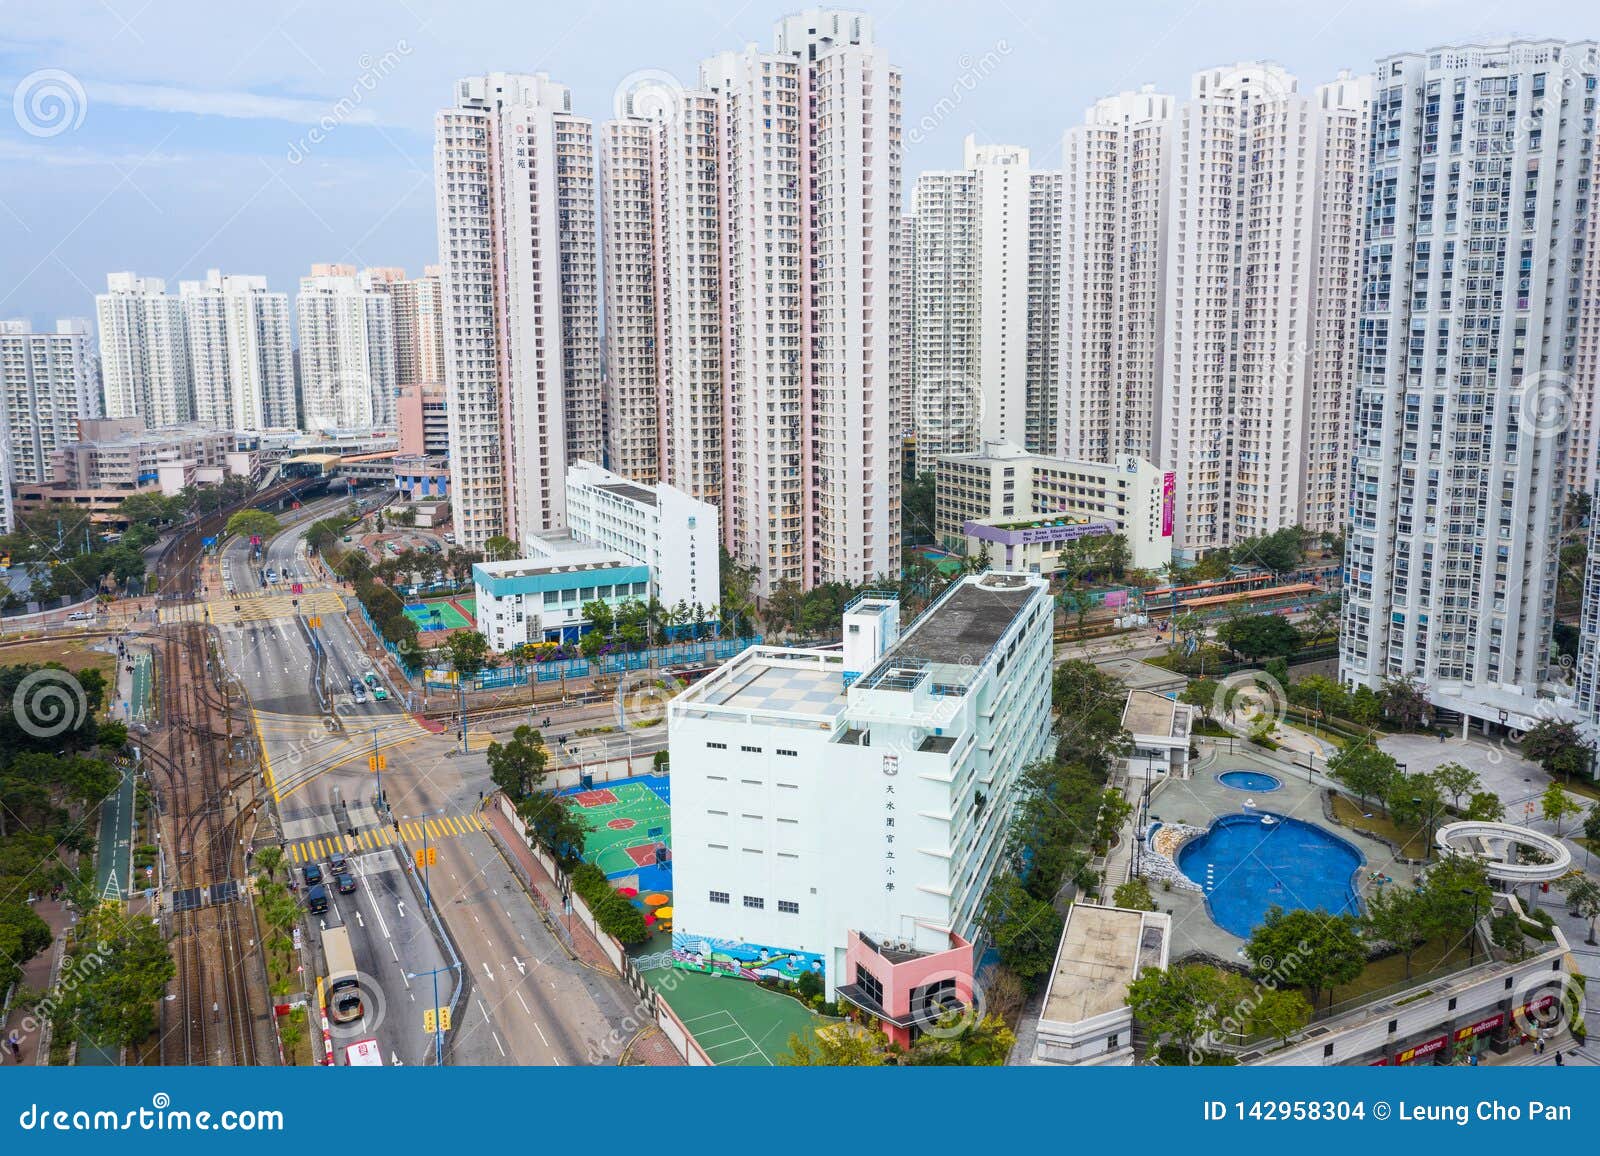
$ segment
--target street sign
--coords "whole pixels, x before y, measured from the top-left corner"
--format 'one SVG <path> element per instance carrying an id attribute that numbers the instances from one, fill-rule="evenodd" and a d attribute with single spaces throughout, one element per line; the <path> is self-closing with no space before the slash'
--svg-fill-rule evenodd
<path id="1" fill-rule="evenodd" d="M 297 582 L 292 584 L 292 592 L 297 595 L 302 594 L 304 590 L 302 583 Z"/>
<path id="2" fill-rule="evenodd" d="M 436 865 L 437 855 L 437 848 L 431 846 L 415 852 L 415 858 L 418 868 L 429 867 Z"/>
<path id="3" fill-rule="evenodd" d="M 423 1015 L 424 1032 L 447 1031 L 451 1030 L 451 1013 L 449 1007 L 440 1007 L 436 1009 L 425 1010 Z"/>

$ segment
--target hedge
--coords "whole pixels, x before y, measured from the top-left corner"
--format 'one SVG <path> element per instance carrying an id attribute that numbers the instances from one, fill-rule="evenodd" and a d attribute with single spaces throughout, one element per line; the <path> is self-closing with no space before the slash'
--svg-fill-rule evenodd
<path id="1" fill-rule="evenodd" d="M 600 927 L 625 945 L 643 942 L 649 935 L 649 930 L 639 909 L 613 889 L 603 873 L 591 863 L 582 863 L 573 869 L 570 877 L 573 888 L 585 901 Z"/>

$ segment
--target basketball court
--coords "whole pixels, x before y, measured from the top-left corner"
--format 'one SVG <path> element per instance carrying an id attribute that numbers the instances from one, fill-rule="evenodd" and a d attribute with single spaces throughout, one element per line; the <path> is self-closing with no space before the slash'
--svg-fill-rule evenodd
<path id="1" fill-rule="evenodd" d="M 474 627 L 475 599 L 444 599 L 406 604 L 405 613 L 423 631 L 445 630 Z"/>
<path id="2" fill-rule="evenodd" d="M 569 788 L 561 792 L 575 806 L 577 818 L 587 826 L 583 859 L 597 866 L 623 894 L 664 893 L 669 896 L 672 888 L 671 856 L 670 782 L 666 776 L 643 776 L 602 784 L 593 789 Z"/>

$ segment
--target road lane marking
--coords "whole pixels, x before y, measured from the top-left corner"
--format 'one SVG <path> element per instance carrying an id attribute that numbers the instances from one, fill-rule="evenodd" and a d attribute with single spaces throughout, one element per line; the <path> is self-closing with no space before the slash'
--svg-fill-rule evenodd
<path id="1" fill-rule="evenodd" d="M 525 1001 L 520 994 L 520 991 L 513 990 L 516 997 L 526 1013 L 532 1015 L 531 1011 Z"/>
<path id="2" fill-rule="evenodd" d="M 548 1049 L 550 1047 L 549 1043 L 537 1021 L 534 1021 L 534 1025 L 542 1041 Z"/>

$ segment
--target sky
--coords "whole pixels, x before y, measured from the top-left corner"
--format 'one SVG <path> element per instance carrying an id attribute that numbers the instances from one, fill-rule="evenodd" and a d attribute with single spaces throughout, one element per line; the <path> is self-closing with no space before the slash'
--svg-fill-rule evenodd
<path id="1" fill-rule="evenodd" d="M 643 70 L 663 70 L 690 84 L 703 57 L 751 43 L 770 48 L 774 20 L 800 6 L 771 0 L 633 3 L 371 0 L 353 4 L 162 0 L 0 0 L 0 90 L 11 95 L 11 116 L 0 112 L 0 318 L 21 317 L 46 326 L 59 317 L 90 316 L 108 271 L 131 270 L 175 283 L 210 270 L 267 276 L 271 287 L 291 293 L 315 261 L 402 266 L 415 273 L 437 259 L 431 164 L 433 113 L 451 103 L 454 80 L 487 71 L 546 72 L 572 90 L 575 113 L 600 121 L 611 117 L 617 87 Z M 1199 69 L 1246 60 L 1276 60 L 1310 87 L 1390 53 L 1515 36 L 1569 38 L 1597 35 L 1571 0 L 1330 0 L 1317 4 L 1252 0 L 1138 0 L 1088 5 L 1006 0 L 962 4 L 887 0 L 858 6 L 874 18 L 877 37 L 904 74 L 905 193 L 919 171 L 959 166 L 962 138 L 1028 146 L 1036 168 L 1059 163 L 1061 132 L 1101 96 L 1150 84 L 1182 95 Z"/>

